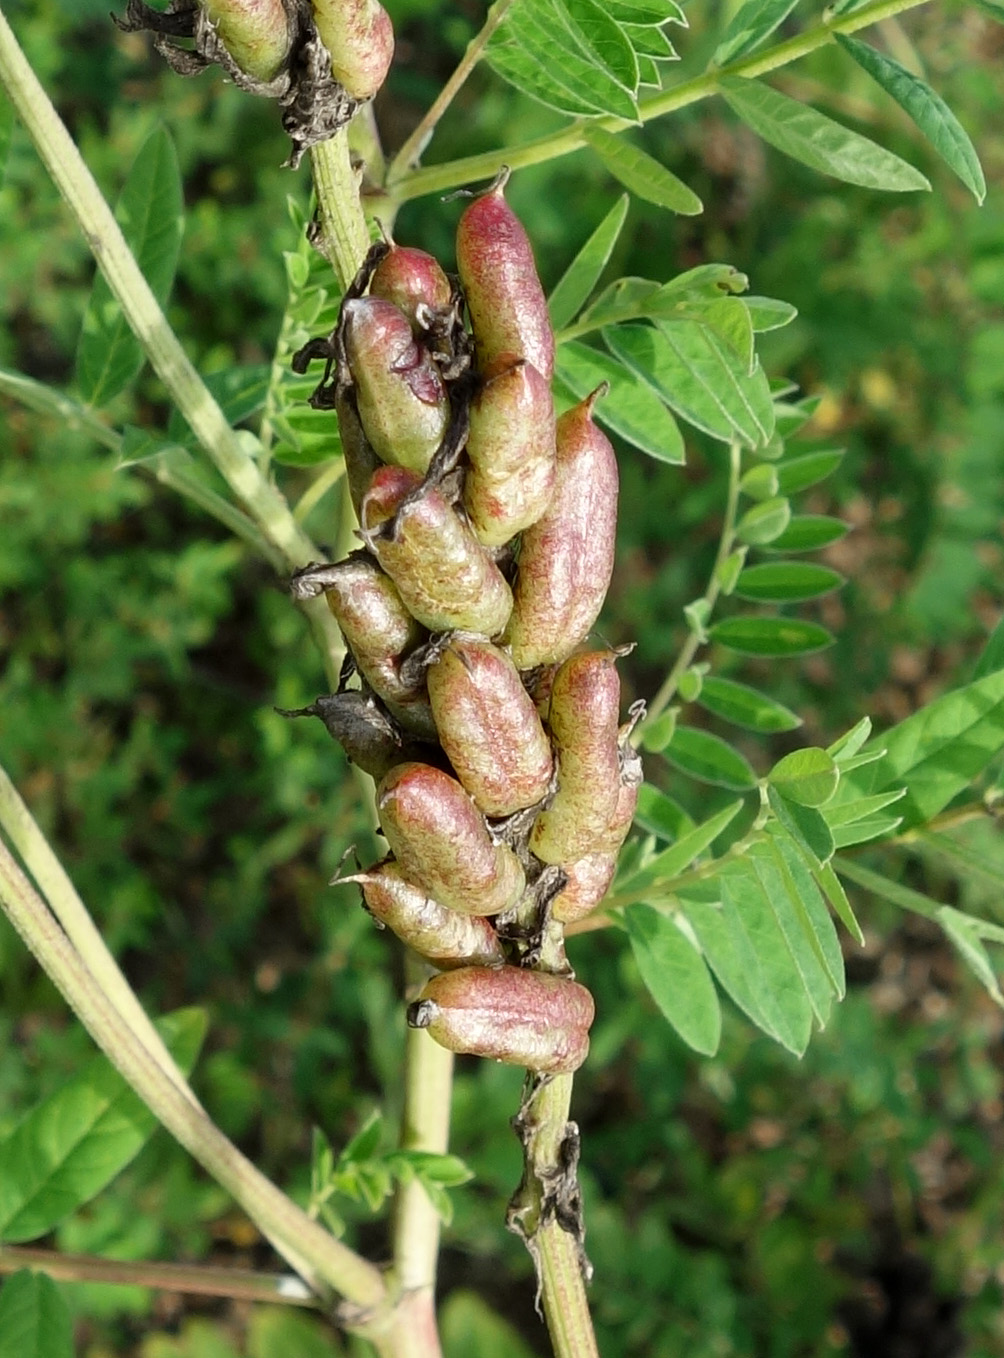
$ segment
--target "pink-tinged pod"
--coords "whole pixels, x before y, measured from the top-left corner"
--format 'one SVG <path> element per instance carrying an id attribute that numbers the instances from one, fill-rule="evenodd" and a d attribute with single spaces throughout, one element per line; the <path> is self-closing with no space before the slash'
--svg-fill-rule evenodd
<path id="1" fill-rule="evenodd" d="M 608 890 L 616 869 L 617 854 L 609 852 L 594 852 L 564 866 L 568 879 L 567 885 L 553 898 L 551 917 L 562 924 L 572 923 L 589 915 L 600 903 Z"/>
<path id="2" fill-rule="evenodd" d="M 467 967 L 433 976 L 406 1013 L 410 1026 L 427 1029 L 436 1042 L 454 1052 L 481 1056 L 547 1074 L 568 1074 L 581 1067 L 589 1051 L 589 1030 L 595 1014 L 594 1001 L 586 988 L 567 978 L 506 966 L 499 968 Z"/>
<path id="3" fill-rule="evenodd" d="M 379 785 L 377 801 L 382 831 L 405 877 L 448 908 L 466 915 L 496 916 L 516 904 L 524 891 L 525 877 L 518 859 L 507 845 L 494 843 L 476 806 L 459 782 L 437 768 L 421 763 L 405 763 L 393 769 Z"/>
<path id="4" fill-rule="evenodd" d="M 464 506 L 478 539 L 487 546 L 500 546 L 542 517 L 552 499 L 556 477 L 554 413 L 550 385 L 531 363 L 505 356 L 491 369 L 471 402 L 467 452 L 470 463 L 464 486 Z"/>
<path id="5" fill-rule="evenodd" d="M 530 835 L 529 848 L 546 864 L 568 864 L 595 850 L 615 813 L 622 784 L 618 740 L 620 689 L 613 651 L 577 654 L 565 662 L 556 674 L 551 695 L 549 725 L 558 763 L 557 788 L 551 804 L 538 815 Z"/>
<path id="6" fill-rule="evenodd" d="M 406 945 L 441 968 L 469 965 L 495 966 L 504 963 L 504 955 L 498 936 L 487 918 L 462 914 L 444 906 L 407 880 L 396 862 L 388 860 L 365 872 L 338 881 L 360 883 L 368 912 L 382 924 L 391 929 Z"/>
<path id="7" fill-rule="evenodd" d="M 394 36 L 391 20 L 384 7 L 375 0 L 311 0 L 314 21 L 318 36 L 330 56 L 332 73 L 349 95 L 360 101 L 372 98 L 382 86 L 392 62 L 394 51 Z"/>
<path id="8" fill-rule="evenodd" d="M 523 532 L 512 616 L 505 637 L 518 668 L 526 669 L 564 659 L 588 634 L 600 612 L 613 571 L 617 511 L 618 477 L 616 458 L 610 442 L 591 420 L 595 394 L 563 414 L 557 422 L 557 475 L 553 498 L 543 516 Z"/>
<path id="9" fill-rule="evenodd" d="M 420 318 L 423 310 L 441 311 L 450 308 L 452 301 L 452 287 L 446 274 L 436 259 L 426 252 L 415 248 L 392 245 L 374 270 L 369 287 L 370 296 L 392 303 L 408 318 L 414 334 L 419 335 L 426 329 Z"/>
<path id="10" fill-rule="evenodd" d="M 506 654 L 483 639 L 454 634 L 427 670 L 428 691 L 439 739 L 461 782 L 483 813 L 492 817 L 508 816 L 541 800 L 548 790 L 554 766 L 550 746 L 533 703 L 522 684 L 517 670 Z"/>
<path id="11" fill-rule="evenodd" d="M 280 71 L 290 51 L 291 36 L 285 7 L 281 0 L 201 0 L 202 8 L 215 27 L 218 37 L 234 62 L 243 73 L 261 82 L 271 81 Z"/>
<path id="12" fill-rule="evenodd" d="M 346 300 L 342 309 L 346 355 L 354 382 L 358 415 L 369 443 L 381 459 L 424 475 L 446 431 L 450 415 L 449 398 L 441 376 L 428 353 L 414 339 L 408 319 L 398 307 L 379 298 L 365 297 Z"/>
<path id="13" fill-rule="evenodd" d="M 335 405 L 347 483 L 357 519 L 359 518 L 362 499 L 375 473 L 381 462 L 368 440 L 362 426 L 356 406 L 355 395 L 351 390 L 343 390 L 336 395 Z"/>
<path id="14" fill-rule="evenodd" d="M 382 467 L 377 471 L 360 509 L 363 528 L 372 536 L 372 547 L 386 573 L 393 579 L 410 614 L 431 631 L 465 630 L 493 637 L 503 630 L 512 606 L 512 593 L 501 572 L 440 492 L 431 487 L 402 508 L 403 500 L 420 486 L 420 478 L 399 467 Z M 393 518 L 394 522 L 388 536 L 376 533 Z"/>
<path id="15" fill-rule="evenodd" d="M 458 270 L 465 293 L 475 344 L 479 371 L 484 371 L 504 353 L 527 359 L 549 381 L 554 371 L 554 340 L 544 293 L 536 269 L 531 244 L 524 228 L 504 198 L 505 179 L 500 179 L 491 189 L 468 206 L 458 224 L 456 247 Z"/>

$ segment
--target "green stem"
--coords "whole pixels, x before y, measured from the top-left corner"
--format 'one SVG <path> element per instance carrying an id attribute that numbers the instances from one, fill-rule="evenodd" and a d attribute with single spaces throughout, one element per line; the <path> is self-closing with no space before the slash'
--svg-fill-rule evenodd
<path id="1" fill-rule="evenodd" d="M 49 173 L 70 208 L 127 321 L 181 413 L 241 503 L 290 566 L 303 566 L 317 555 L 312 543 L 299 528 L 279 491 L 263 477 L 182 348 L 136 262 L 118 224 L 73 141 L 25 57 L 7 21 L 0 10 L 0 79 Z"/>
<path id="2" fill-rule="evenodd" d="M 824 21 L 775 46 L 704 73 L 639 101 L 639 121 L 646 123 L 716 94 L 721 76 L 757 78 L 800 59 L 832 41 L 835 33 L 849 34 L 927 2 L 923 0 L 875 0 L 853 11 Z M 550 161 L 586 147 L 586 130 L 593 125 L 612 132 L 622 132 L 634 125 L 621 119 L 609 116 L 585 121 L 579 119 L 558 132 L 518 145 L 413 171 L 396 182 L 393 193 L 399 203 L 428 194 L 440 193 L 475 182 L 494 178 L 503 164 L 515 169 Z"/>
<path id="3" fill-rule="evenodd" d="M 737 441 L 730 444 L 728 489 L 722 528 L 715 560 L 703 598 L 709 614 L 718 598 L 721 588 L 719 576 L 720 568 L 733 550 L 735 542 L 735 529 L 738 509 L 741 462 L 741 450 Z M 675 694 L 681 677 L 690 666 L 697 651 L 706 638 L 691 630 L 672 668 L 649 705 L 645 719 L 639 724 L 632 737 L 637 744 L 646 729 L 666 708 Z"/>
<path id="4" fill-rule="evenodd" d="M 460 62 L 424 116 L 394 157 L 386 176 L 387 187 L 392 191 L 394 184 L 418 163 L 440 120 L 482 56 L 487 44 L 504 19 L 513 0 L 496 0 L 489 9 L 484 25 L 475 37 L 470 41 Z"/>
<path id="5" fill-rule="evenodd" d="M 318 207 L 318 231 L 315 243 L 332 265 L 343 292 L 351 284 L 369 248 L 370 237 L 360 200 L 360 176 L 351 163 L 347 134 L 345 129 L 311 149 L 313 175 Z"/>
<path id="6" fill-rule="evenodd" d="M 313 1222 L 304 1212 L 253 1166 L 163 1070 L 114 1006 L 5 847 L 0 842 L 0 898 L 12 924 L 106 1056 L 170 1132 L 236 1200 L 298 1273 L 323 1297 L 332 1288 L 361 1310 L 359 1331 L 381 1330 L 387 1294 L 380 1272 Z"/>
<path id="7" fill-rule="evenodd" d="M 139 1262 L 121 1261 L 51 1250 L 0 1245 L 0 1275 L 7 1275 L 25 1268 L 41 1270 L 57 1281 L 88 1282 L 147 1287 L 182 1294 L 229 1298 L 234 1300 L 317 1308 L 319 1302 L 297 1275 L 264 1273 L 248 1270 L 144 1261 Z"/>

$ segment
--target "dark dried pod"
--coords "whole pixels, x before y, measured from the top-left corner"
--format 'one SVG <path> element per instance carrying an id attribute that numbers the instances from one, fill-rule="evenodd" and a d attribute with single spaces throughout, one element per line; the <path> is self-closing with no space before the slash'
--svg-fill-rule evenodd
<path id="1" fill-rule="evenodd" d="M 554 340 L 544 293 L 537 272 L 531 244 L 524 228 L 503 197 L 507 173 L 467 207 L 458 224 L 456 246 L 458 270 L 464 288 L 474 337 L 479 371 L 484 371 L 505 352 L 527 360 L 549 381 L 554 368 Z"/>
<path id="2" fill-rule="evenodd" d="M 345 473 L 350 495 L 357 520 L 360 516 L 362 500 L 375 472 L 382 463 L 366 436 L 356 407 L 355 396 L 352 390 L 341 389 L 336 393 L 335 406 L 345 468 Z"/>
<path id="3" fill-rule="evenodd" d="M 405 739 L 383 709 L 368 695 L 354 691 L 319 696 L 311 706 L 295 710 L 279 710 L 281 715 L 289 717 L 315 716 L 322 720 L 331 736 L 342 745 L 348 758 L 376 780 L 380 779 L 397 764 L 420 756 L 421 746 Z"/>
<path id="4" fill-rule="evenodd" d="M 332 75 L 353 98 L 361 101 L 371 99 L 383 85 L 394 55 L 394 35 L 390 17 L 378 0 L 310 0 L 316 31 L 330 58 Z"/>
<path id="5" fill-rule="evenodd" d="M 437 260 L 431 255 L 420 249 L 392 245 L 381 258 L 372 275 L 369 288 L 371 296 L 395 304 L 409 320 L 414 334 L 419 335 L 426 329 L 421 318 L 429 311 L 446 311 L 452 306 L 453 290 L 449 279 Z"/>
<path id="6" fill-rule="evenodd" d="M 438 652 L 427 673 L 428 691 L 439 739 L 461 782 L 483 813 L 492 817 L 505 817 L 540 801 L 548 791 L 554 766 L 550 746 L 532 700 L 521 683 L 518 671 L 505 653 L 483 639 L 455 634 Z"/>
<path id="7" fill-rule="evenodd" d="M 487 546 L 500 546 L 542 517 L 552 499 L 556 476 L 554 415 L 550 385 L 531 363 L 505 356 L 489 371 L 470 404 L 467 452 L 470 463 L 464 486 L 464 505 L 477 538 Z"/>
<path id="8" fill-rule="evenodd" d="M 621 788 L 621 777 L 618 732 L 620 689 L 613 651 L 578 654 L 565 661 L 555 677 L 550 702 L 549 725 L 558 763 L 557 789 L 550 805 L 536 817 L 528 846 L 544 863 L 569 864 L 596 849 L 616 810 Z"/>
<path id="9" fill-rule="evenodd" d="M 472 915 L 493 916 L 513 906 L 521 898 L 525 884 L 524 871 L 510 847 L 493 842 L 481 814 L 462 785 L 443 771 L 423 763 L 407 763 L 394 768 L 379 785 L 377 803 L 382 830 L 405 877 L 449 909 Z"/>
<path id="10" fill-rule="evenodd" d="M 479 916 L 462 914 L 446 907 L 406 880 L 399 865 L 393 860 L 388 860 L 366 871 L 337 881 L 360 883 L 367 909 L 379 922 L 392 930 L 406 945 L 441 968 L 469 965 L 495 966 L 504 963 L 504 954 L 497 934 L 487 919 Z"/>
<path id="11" fill-rule="evenodd" d="M 394 581 L 411 615 L 432 631 L 465 630 L 491 637 L 502 631 L 511 610 L 513 593 L 496 565 L 439 491 L 431 487 L 402 507 L 402 502 L 421 485 L 418 477 L 399 467 L 383 467 L 376 473 L 362 505 L 361 521 L 380 563 Z"/>
<path id="12" fill-rule="evenodd" d="M 548 1074 L 568 1074 L 581 1067 L 589 1051 L 589 1031 L 595 1012 L 592 996 L 582 985 L 564 977 L 507 966 L 499 968 L 465 967 L 432 977 L 406 1013 L 411 1027 L 426 1028 L 437 1043 L 455 1052 L 481 1056 Z"/>
<path id="13" fill-rule="evenodd" d="M 517 665 L 521 670 L 562 660 L 587 636 L 599 613 L 611 579 L 614 559 L 619 474 L 612 444 L 591 420 L 596 393 L 563 414 L 557 422 L 557 476 L 553 498 L 544 515 L 523 533 L 512 615 L 505 636 Z"/>
<path id="14" fill-rule="evenodd" d="M 342 315 L 345 350 L 353 380 L 359 418 L 369 443 L 382 460 L 424 475 L 445 433 L 450 419 L 449 397 L 442 379 L 429 354 L 414 339 L 408 319 L 398 307 L 377 297 L 352 298 L 343 304 Z"/>

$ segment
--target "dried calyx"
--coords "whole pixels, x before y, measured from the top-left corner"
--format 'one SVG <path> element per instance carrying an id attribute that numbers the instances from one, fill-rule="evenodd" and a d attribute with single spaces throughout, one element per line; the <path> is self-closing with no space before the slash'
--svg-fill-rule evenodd
<path id="1" fill-rule="evenodd" d="M 252 93 L 279 101 L 283 126 L 293 142 L 288 164 L 295 168 L 306 149 L 328 138 L 350 121 L 360 104 L 372 98 L 384 82 L 393 57 L 394 39 L 390 18 L 378 0 L 171 0 L 165 11 L 157 10 L 140 0 L 128 0 L 124 16 L 114 20 L 123 31 L 152 31 L 155 46 L 177 73 L 190 76 L 213 64 L 220 65 L 234 83 Z"/>
<path id="2" fill-rule="evenodd" d="M 504 199 L 504 176 L 464 210 L 457 236 L 458 281 L 427 254 L 384 242 L 374 248 L 348 293 L 335 331 L 304 346 L 293 362 L 300 373 L 317 357 L 327 364 L 312 404 L 338 411 L 350 490 L 366 548 L 335 565 L 308 566 L 292 583 L 297 598 L 325 592 L 351 656 L 338 693 L 307 707 L 378 781 L 377 806 L 391 857 L 355 876 L 371 915 L 439 969 L 409 1012 L 409 1021 L 454 1051 L 481 1054 L 550 1075 L 574 1070 L 586 1056 L 593 1005 L 588 993 L 573 981 L 563 952 L 563 927 L 598 907 L 633 817 L 641 770 L 620 720 L 619 654 L 607 648 L 581 649 L 600 611 L 612 570 L 618 487 L 614 450 L 592 419 L 597 392 L 555 419 L 550 384 L 555 343 L 527 235 Z"/>

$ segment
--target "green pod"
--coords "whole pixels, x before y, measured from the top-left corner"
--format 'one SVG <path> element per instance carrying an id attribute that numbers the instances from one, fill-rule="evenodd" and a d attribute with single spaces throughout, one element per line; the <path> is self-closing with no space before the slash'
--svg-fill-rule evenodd
<path id="1" fill-rule="evenodd" d="M 427 672 L 428 692 L 439 739 L 459 779 L 484 814 L 501 818 L 539 802 L 548 791 L 553 770 L 551 748 L 533 703 L 508 655 L 483 639 L 456 634 L 439 651 Z"/>
<path id="2" fill-rule="evenodd" d="M 423 763 L 405 763 L 395 768 L 382 780 L 376 796 L 382 831 L 406 877 L 447 908 L 469 915 L 493 916 L 517 904 L 525 888 L 525 877 L 518 859 L 509 846 L 493 842 L 480 812 L 460 783 L 439 769 Z"/>
<path id="3" fill-rule="evenodd" d="M 551 804 L 539 814 L 530 833 L 529 848 L 546 864 L 567 864 L 595 851 L 616 810 L 621 787 L 618 731 L 620 688 L 613 651 L 577 654 L 566 661 L 555 675 L 550 704 L 549 725 L 558 763 L 557 788 Z"/>
<path id="4" fill-rule="evenodd" d="M 366 907 L 370 914 L 416 952 L 441 968 L 469 965 L 494 966 L 504 963 L 504 955 L 498 936 L 487 918 L 461 914 L 444 906 L 407 880 L 396 862 L 388 860 L 365 872 L 338 881 L 360 883 Z"/>
<path id="5" fill-rule="evenodd" d="M 372 98 L 383 84 L 394 56 L 394 40 L 393 27 L 387 11 L 375 0 L 310 0 L 317 35 L 330 56 L 332 74 L 350 96 L 360 101 Z"/>
<path id="6" fill-rule="evenodd" d="M 450 418 L 449 398 L 441 376 L 428 353 L 414 339 L 408 318 L 396 306 L 377 297 L 352 298 L 343 304 L 342 316 L 345 350 L 354 383 L 358 416 L 370 445 L 382 460 L 424 475 L 445 434 Z"/>
<path id="7" fill-rule="evenodd" d="M 554 413 L 550 385 L 530 362 L 505 358 L 483 381 L 471 403 L 467 450 L 470 466 L 465 479 L 463 503 L 477 538 L 488 547 L 500 546 L 541 518 L 553 497 L 556 474 Z"/>
<path id="8" fill-rule="evenodd" d="M 258 81 L 269 82 L 277 75 L 285 63 L 291 47 L 291 33 L 283 0 L 201 0 L 202 7 L 214 26 L 221 42 L 238 68 L 247 75 Z"/>
<path id="9" fill-rule="evenodd" d="M 436 259 L 426 252 L 415 248 L 392 245 L 380 260 L 371 278 L 369 288 L 370 296 L 392 303 L 407 317 L 415 335 L 421 335 L 426 328 L 422 323 L 421 317 L 424 310 L 442 311 L 451 307 L 453 296 L 453 289 L 448 277 Z"/>
<path id="10" fill-rule="evenodd" d="M 481 1056 L 546 1074 L 569 1074 L 581 1066 L 589 1051 L 589 1030 L 596 1012 L 590 992 L 571 979 L 504 965 L 500 968 L 468 967 L 442 973 L 429 979 L 417 1001 L 406 1011 L 409 1025 L 426 1029 L 437 1043 L 455 1052 Z"/>
<path id="11" fill-rule="evenodd" d="M 465 293 L 475 344 L 479 371 L 484 372 L 504 353 L 528 360 L 549 382 L 554 368 L 554 340 L 546 302 L 527 233 L 504 198 L 505 175 L 466 208 L 458 224 L 456 243 L 458 270 Z"/>
<path id="12" fill-rule="evenodd" d="M 279 710 L 281 715 L 289 717 L 315 716 L 322 720 L 330 735 L 341 744 L 349 760 L 378 781 L 396 765 L 420 756 L 422 748 L 418 743 L 406 740 L 378 704 L 368 695 L 355 691 L 319 696 L 311 706 L 295 710 Z"/>
<path id="13" fill-rule="evenodd" d="M 523 533 L 512 615 L 505 636 L 517 667 L 526 669 L 564 659 L 588 634 L 597 619 L 611 579 L 614 560 L 618 490 L 617 462 L 610 442 L 591 420 L 596 393 L 565 413 L 557 420 L 557 476 L 553 497 L 544 515 Z"/>
<path id="14" fill-rule="evenodd" d="M 410 614 L 431 631 L 471 631 L 490 637 L 502 632 L 512 607 L 512 593 L 501 572 L 440 492 L 432 486 L 404 506 L 405 499 L 421 485 L 419 477 L 401 468 L 385 466 L 378 470 L 363 501 L 361 513 L 362 528 L 371 536 L 372 548 L 387 574 L 393 579 Z"/>
<path id="15" fill-rule="evenodd" d="M 617 864 L 617 852 L 594 852 L 563 866 L 568 878 L 566 885 L 552 900 L 551 918 L 563 924 L 569 924 L 584 918 L 595 910 L 606 894 L 614 875 Z"/>
<path id="16" fill-rule="evenodd" d="M 382 464 L 368 440 L 362 426 L 356 406 L 355 396 L 351 389 L 341 389 L 336 395 L 335 406 L 348 488 L 357 520 L 360 516 L 362 500 L 376 470 Z"/>

